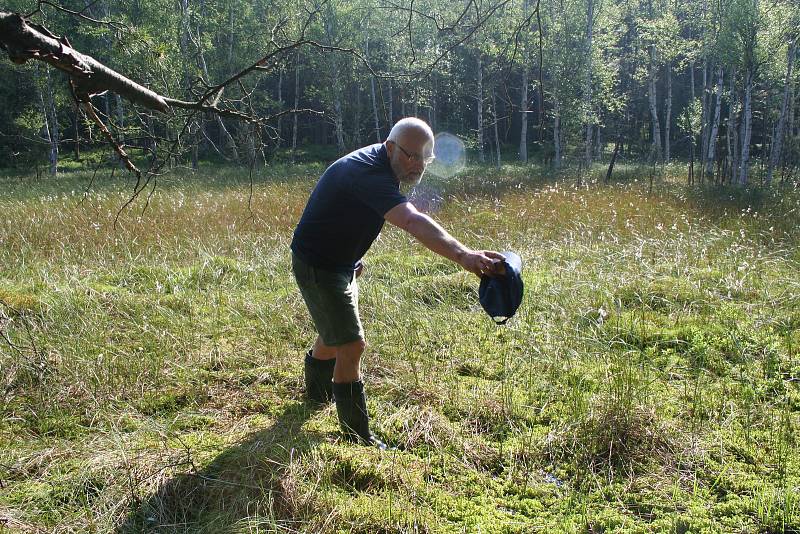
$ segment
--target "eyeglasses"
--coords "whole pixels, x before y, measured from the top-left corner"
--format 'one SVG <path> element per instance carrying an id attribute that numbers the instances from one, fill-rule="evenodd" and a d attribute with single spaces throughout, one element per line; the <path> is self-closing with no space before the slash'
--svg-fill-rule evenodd
<path id="1" fill-rule="evenodd" d="M 416 162 L 423 162 L 426 166 L 431 164 L 435 159 L 434 155 L 424 157 L 419 154 L 415 153 L 410 153 L 406 150 L 400 145 L 394 141 L 390 141 L 402 151 L 409 160 Z"/>

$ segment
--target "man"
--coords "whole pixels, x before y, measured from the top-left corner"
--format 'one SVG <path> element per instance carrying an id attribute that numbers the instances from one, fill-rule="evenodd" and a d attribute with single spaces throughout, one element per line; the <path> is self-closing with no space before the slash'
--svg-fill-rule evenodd
<path id="1" fill-rule="evenodd" d="M 400 190 L 400 184 L 414 185 L 420 182 L 426 167 L 433 159 L 434 137 L 429 125 L 417 118 L 405 118 L 396 123 L 385 142 L 365 147 L 340 158 L 325 171 L 312 193 L 294 234 L 291 246 L 293 273 L 319 335 L 305 358 L 306 393 L 310 400 L 322 403 L 335 399 L 340 426 L 346 439 L 383 448 L 387 446 L 371 433 L 360 369 L 360 360 L 366 344 L 358 309 L 358 288 L 356 280 L 363 270 L 362 258 L 378 235 L 385 220 L 408 232 L 432 251 L 455 262 L 476 275 L 494 275 L 503 256 L 496 252 L 471 250 L 460 243 L 428 216 L 417 211 Z"/>

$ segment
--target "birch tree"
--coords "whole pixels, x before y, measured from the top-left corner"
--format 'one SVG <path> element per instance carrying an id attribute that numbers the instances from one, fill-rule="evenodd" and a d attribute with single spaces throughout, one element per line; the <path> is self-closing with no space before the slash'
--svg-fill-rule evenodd
<path id="1" fill-rule="evenodd" d="M 772 149 L 769 156 L 769 166 L 767 169 L 767 176 L 765 180 L 768 185 L 772 183 L 772 176 L 780 160 L 783 147 L 783 141 L 786 134 L 786 124 L 788 119 L 789 103 L 791 96 L 791 87 L 793 79 L 794 63 L 797 53 L 797 41 L 798 35 L 795 29 L 789 36 L 789 42 L 786 51 L 786 77 L 783 83 L 783 96 L 781 99 L 781 106 L 778 115 L 778 124 L 775 129 L 775 133 L 772 142 Z"/>

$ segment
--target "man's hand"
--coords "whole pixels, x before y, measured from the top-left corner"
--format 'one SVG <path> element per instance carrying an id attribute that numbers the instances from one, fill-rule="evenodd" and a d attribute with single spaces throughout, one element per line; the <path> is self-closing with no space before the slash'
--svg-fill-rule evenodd
<path id="1" fill-rule="evenodd" d="M 360 277 L 364 269 L 364 265 L 362 261 L 361 263 L 359 263 L 354 272 L 355 272 L 355 278 L 356 278 Z"/>
<path id="2" fill-rule="evenodd" d="M 503 264 L 504 256 L 496 251 L 482 251 L 470 251 L 465 253 L 459 257 L 458 262 L 463 268 L 479 277 L 486 275 L 492 277 L 506 273 Z"/>

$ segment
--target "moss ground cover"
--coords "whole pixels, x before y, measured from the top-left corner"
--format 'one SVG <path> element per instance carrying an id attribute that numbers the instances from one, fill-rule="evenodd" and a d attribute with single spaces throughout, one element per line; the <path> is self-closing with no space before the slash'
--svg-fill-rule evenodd
<path id="1" fill-rule="evenodd" d="M 526 298 L 517 317 L 499 329 L 482 313 L 477 301 L 477 279 L 430 253 L 401 232 L 388 227 L 369 254 L 361 288 L 361 306 L 369 345 L 364 365 L 376 431 L 400 449 L 388 454 L 339 442 L 334 408 L 315 409 L 302 402 L 301 361 L 314 332 L 289 273 L 288 242 L 320 166 L 264 170 L 251 184 L 242 172 L 217 168 L 163 178 L 144 210 L 144 198 L 120 214 L 130 183 L 100 180 L 86 193 L 90 176 L 78 173 L 55 181 L 0 177 L 0 381 L 0 527 L 11 531 L 176 532 L 792 532 L 800 530 L 800 362 L 799 193 L 792 190 L 688 189 L 668 179 L 652 188 L 625 168 L 626 183 L 576 188 L 569 177 L 551 181 L 537 168 L 470 169 L 449 183 L 426 179 L 414 198 L 469 246 L 518 251 L 525 261 Z"/>

